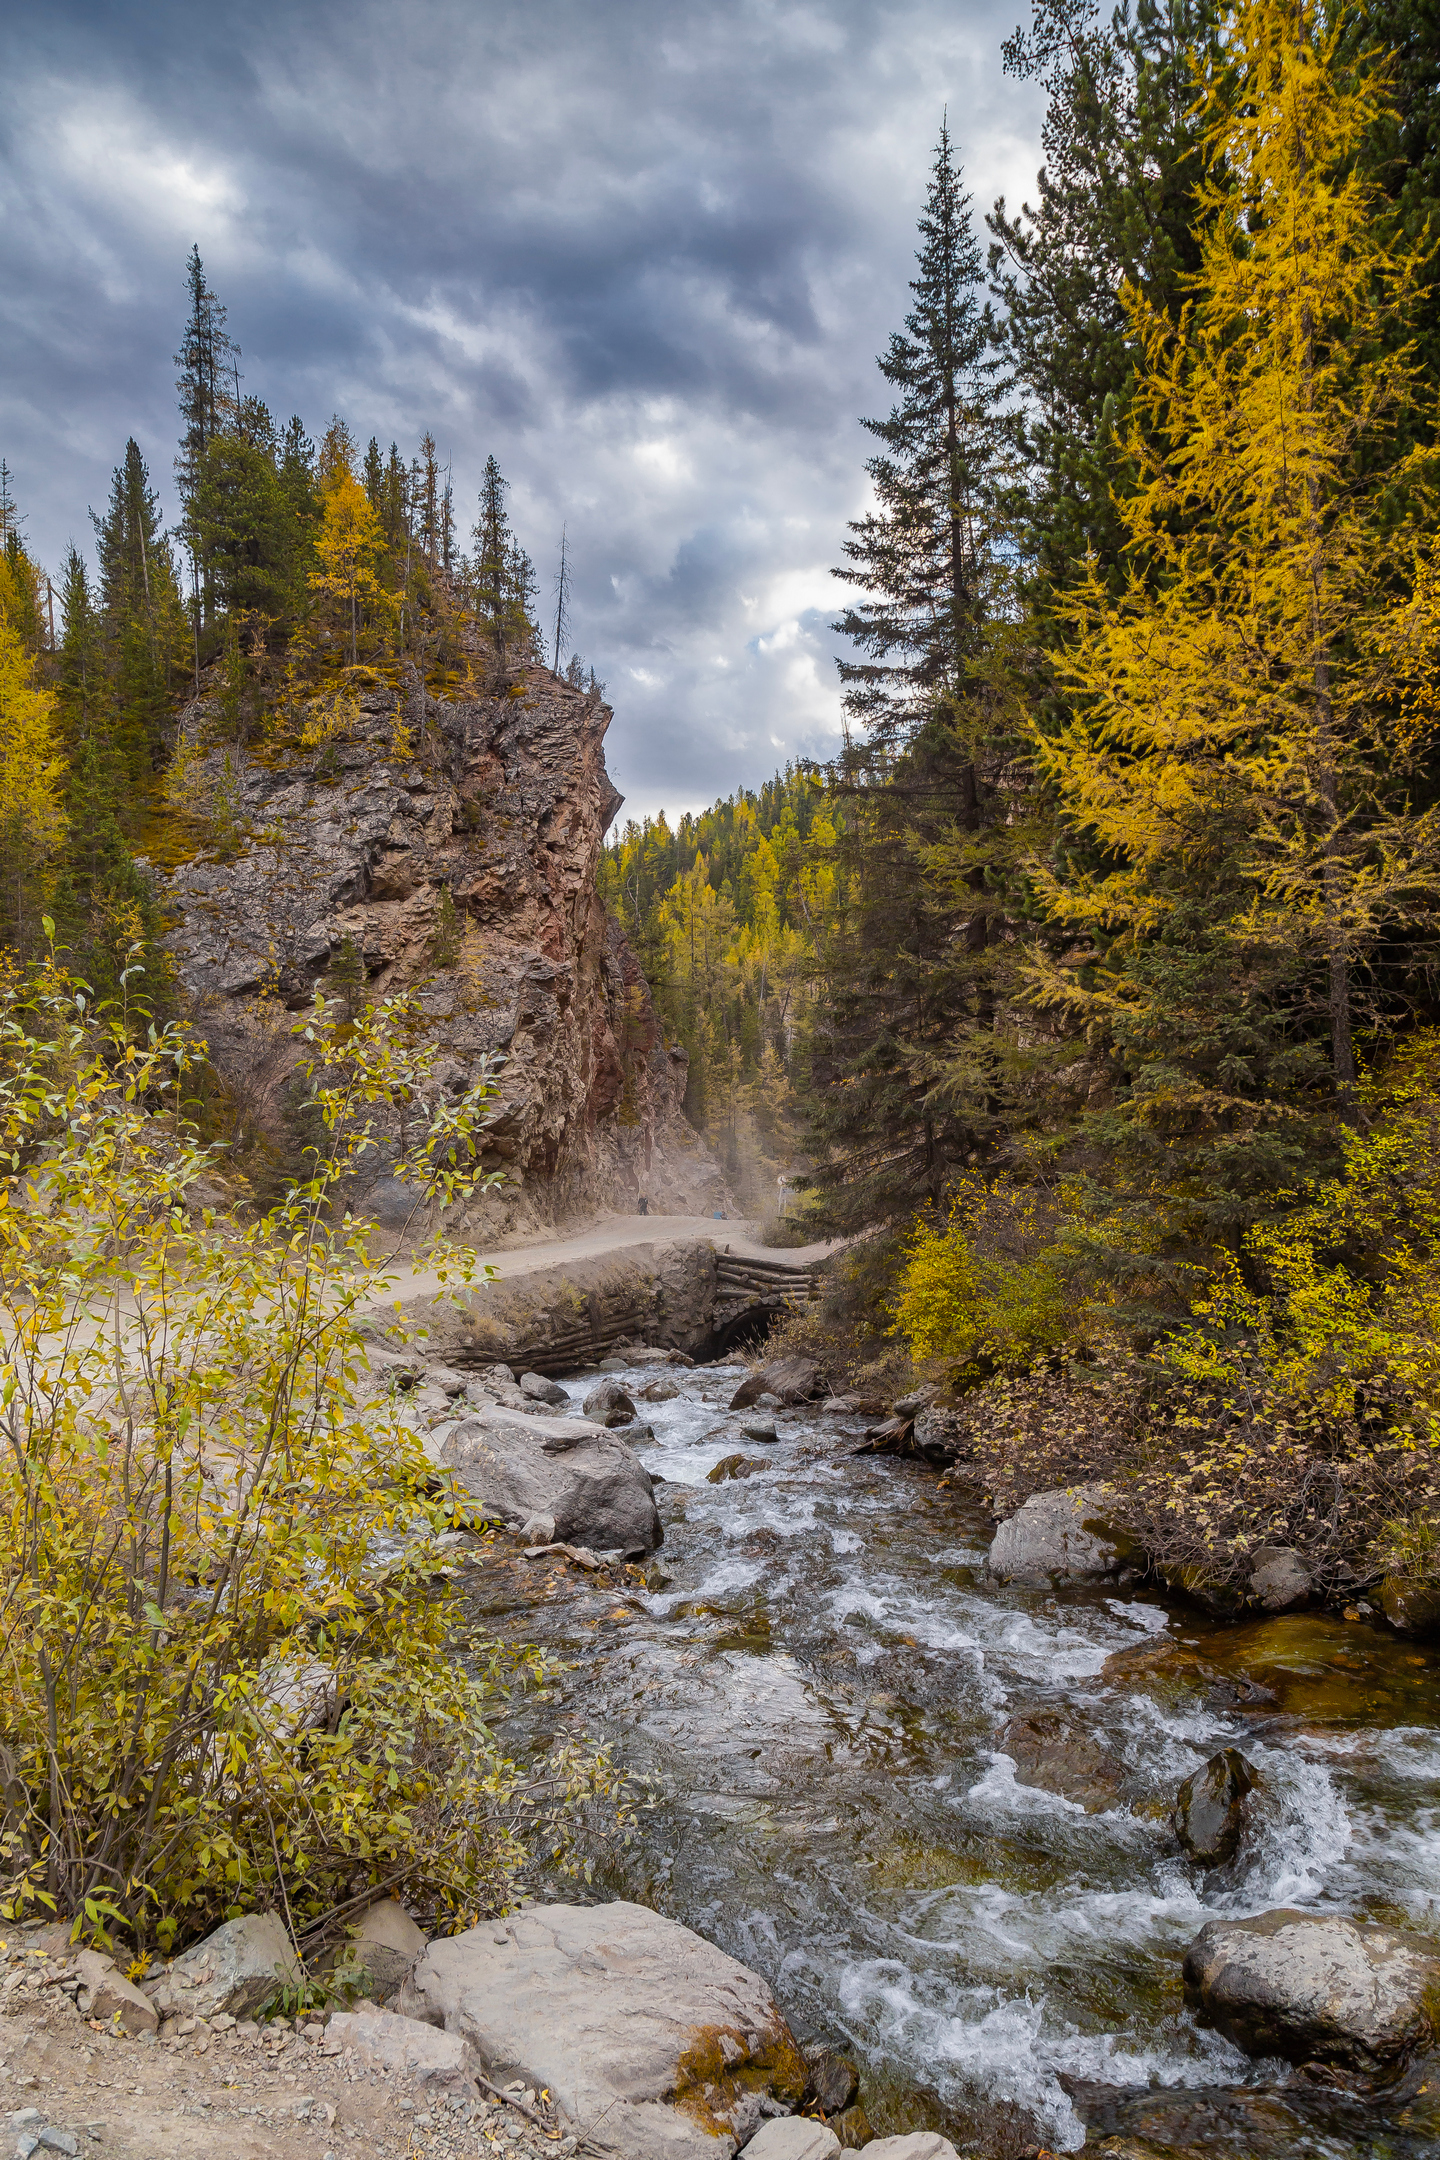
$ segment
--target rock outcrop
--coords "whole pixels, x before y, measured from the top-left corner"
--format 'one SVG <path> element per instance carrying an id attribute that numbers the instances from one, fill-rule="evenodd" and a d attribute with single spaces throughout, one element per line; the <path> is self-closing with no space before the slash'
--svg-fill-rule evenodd
<path id="1" fill-rule="evenodd" d="M 630 2160 L 722 2160 L 770 2114 L 785 2114 L 800 2104 L 807 2078 L 804 2059 L 765 1981 L 686 1928 L 636 1904 L 617 1902 L 588 1908 L 559 1904 L 529 1908 L 430 1944 L 396 2006 L 470 2042 L 491 2081 L 501 2086 L 518 2077 L 549 2094 L 570 2124 Z"/>
<path id="2" fill-rule="evenodd" d="M 193 857 L 155 878 L 163 904 L 177 918 L 169 945 L 242 1123 L 281 1135 L 296 1049 L 282 1022 L 321 986 L 340 992 L 340 953 L 360 955 L 365 982 L 344 987 L 369 999 L 405 988 L 417 992 L 443 1056 L 442 1082 L 457 1095 L 497 1059 L 501 1103 L 486 1138 L 486 1168 L 504 1172 L 507 1184 L 448 1227 L 485 1239 L 608 1207 L 630 1209 L 642 1190 L 661 1208 L 705 1213 L 724 1203 L 722 1175 L 680 1111 L 686 1075 L 683 1053 L 666 1047 L 637 958 L 599 900 L 595 876 L 604 834 L 622 799 L 608 780 L 602 748 L 611 708 L 532 665 L 504 696 L 473 686 L 428 687 L 408 665 L 397 684 L 376 675 L 347 734 L 306 751 L 206 750 L 194 764 Z M 404 1222 L 411 1198 L 380 1166 L 361 1202 L 387 1224 Z M 209 700 L 197 700 L 181 718 L 192 742 L 214 723 Z"/>
<path id="3" fill-rule="evenodd" d="M 1412 2053 L 1440 2037 L 1440 1957 L 1420 1939 L 1377 1924 L 1280 1908 L 1251 1919 L 1209 1922 L 1192 1943 L 1183 1962 L 1187 1997 L 1205 2020 L 1223 2031 L 1248 2053 L 1316 2064 L 1369 2084 L 1397 2073 Z"/>

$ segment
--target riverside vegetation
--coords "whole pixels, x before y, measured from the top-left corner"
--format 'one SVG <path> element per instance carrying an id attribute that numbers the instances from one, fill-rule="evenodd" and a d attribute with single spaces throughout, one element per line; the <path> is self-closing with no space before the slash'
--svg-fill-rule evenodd
<path id="1" fill-rule="evenodd" d="M 1435 64 L 1414 12 L 1245 3 L 1120 11 L 1109 25 L 1060 0 L 1006 47 L 1007 65 L 1050 92 L 1038 208 L 992 211 L 987 266 L 948 132 L 937 146 L 907 320 L 879 362 L 896 403 L 872 428 L 874 505 L 845 543 L 846 743 L 839 758 L 679 822 L 631 825 L 610 847 L 611 901 L 652 957 L 656 1002 L 690 1047 L 692 1106 L 722 1143 L 738 1128 L 805 1185 L 802 1234 L 861 1233 L 822 1314 L 792 1327 L 788 1346 L 819 1353 L 835 1386 L 907 1385 L 907 1360 L 959 1402 L 956 1442 L 997 1499 L 1069 1479 L 1110 1476 L 1151 1554 L 1223 1597 L 1262 1545 L 1297 1547 L 1332 1594 L 1392 1575 L 1417 1626 L 1440 1612 L 1436 1411 L 1437 755 Z"/>
<path id="2" fill-rule="evenodd" d="M 987 267 L 948 131 L 937 148 L 910 315 L 880 364 L 897 402 L 874 428 L 873 507 L 846 541 L 846 741 L 839 757 L 696 817 L 621 832 L 601 874 L 646 960 L 661 1015 L 690 1054 L 689 1111 L 742 1179 L 748 1153 L 805 1179 L 805 1230 L 860 1234 L 824 1309 L 790 1328 L 840 1385 L 925 1376 L 951 1399 L 951 1438 L 996 1495 L 1105 1474 L 1157 1560 L 1221 1595 L 1260 1545 L 1297 1546 L 1327 1593 L 1394 1577 L 1420 1626 L 1440 1595 L 1436 1409 L 1436 667 L 1436 83 L 1423 11 L 1201 0 L 1099 22 L 1081 6 L 1047 0 L 1006 57 L 1051 94 L 1039 209 L 993 212 Z M 295 1175 L 250 1212 L 208 1189 L 223 1158 L 227 1108 L 179 1014 L 147 862 L 241 847 L 232 792 L 198 751 L 326 757 L 375 682 L 519 689 L 523 667 L 566 660 L 563 586 L 551 637 L 491 459 L 468 555 L 433 438 L 409 462 L 333 420 L 319 445 L 240 392 L 239 356 L 196 253 L 181 356 L 181 526 L 169 537 L 138 446 L 127 443 L 97 535 L 98 581 L 72 548 L 55 587 L 29 554 L 0 474 L 0 934 L 4 934 L 5 1324 L 4 1832 L 10 1897 L 166 1941 L 264 1896 L 286 1902 L 298 1934 L 380 1881 L 453 1915 L 505 1899 L 525 1799 L 604 1788 L 608 1769 L 562 1760 L 529 1796 L 489 1737 L 504 1672 L 455 1662 L 446 1607 L 423 1592 L 429 1540 L 454 1518 L 396 1405 L 368 1398 L 357 1312 L 378 1289 L 366 1240 L 332 1203 L 357 1155 L 377 1145 L 442 1203 L 474 1183 L 484 1092 L 455 1107 L 431 1086 L 417 1010 L 365 1007 L 353 952 L 315 1012 Z M 452 905 L 434 923 L 437 954 L 467 934 Z"/>

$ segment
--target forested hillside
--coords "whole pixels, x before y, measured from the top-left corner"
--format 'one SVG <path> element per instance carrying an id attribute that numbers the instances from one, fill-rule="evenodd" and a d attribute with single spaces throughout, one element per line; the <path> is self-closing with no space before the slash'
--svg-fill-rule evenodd
<path id="1" fill-rule="evenodd" d="M 645 943 L 664 1010 L 693 1053 L 692 1115 L 719 1135 L 739 1098 L 784 1106 L 791 1157 L 805 1151 L 813 1227 L 872 1234 L 819 1342 L 851 1369 L 898 1337 L 1013 1447 L 1015 1376 L 1031 1374 L 1030 1416 L 1054 1379 L 1097 1359 L 1116 1383 L 1090 1442 L 1082 1403 L 1046 1427 L 1071 1473 L 1159 1451 L 1207 1565 L 1258 1536 L 1316 1537 L 1349 1565 L 1377 1538 L 1432 1554 L 1437 1391 L 1435 1113 L 1440 1096 L 1437 505 L 1437 52 L 1429 10 L 1298 9 L 1270 0 L 1094 15 L 1058 0 L 1006 46 L 1007 66 L 1047 88 L 1046 159 L 1035 205 L 976 215 L 950 128 L 941 130 L 921 221 L 911 310 L 879 361 L 888 407 L 870 428 L 872 503 L 842 546 L 845 744 L 835 760 L 681 821 L 628 829 L 609 851 L 610 899 Z M 1218 1498 L 1243 1468 L 1253 1494 Z"/>

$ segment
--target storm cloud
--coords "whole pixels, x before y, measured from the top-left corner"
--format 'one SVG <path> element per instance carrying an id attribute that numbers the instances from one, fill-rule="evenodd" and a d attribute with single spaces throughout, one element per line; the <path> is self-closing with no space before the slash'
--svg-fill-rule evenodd
<path id="1" fill-rule="evenodd" d="M 127 434 L 136 434 L 173 519 L 174 354 L 184 311 L 184 260 L 194 240 L 243 352 L 244 388 L 319 432 L 333 411 L 409 455 L 428 426 L 451 463 L 463 533 L 489 451 L 512 481 L 514 522 L 549 592 L 563 524 L 574 564 L 573 643 L 605 680 L 616 710 L 609 760 L 632 811 L 692 807 L 763 779 L 794 754 L 829 754 L 838 728 L 832 565 L 866 494 L 861 414 L 884 408 L 874 357 L 903 317 L 930 152 L 946 107 L 977 207 L 1034 192 L 1040 94 L 1002 76 L 999 47 L 1025 0 L 895 6 L 758 0 L 679 8 L 642 0 L 402 0 L 402 5 L 70 5 L 53 3 L 7 25 L 0 200 L 0 435 L 35 552 L 53 568 L 68 538 L 83 546 Z"/>

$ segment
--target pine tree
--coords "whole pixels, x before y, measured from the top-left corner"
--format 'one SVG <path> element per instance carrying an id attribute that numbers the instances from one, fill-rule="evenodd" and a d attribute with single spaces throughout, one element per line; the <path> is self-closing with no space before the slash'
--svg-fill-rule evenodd
<path id="1" fill-rule="evenodd" d="M 846 714 L 863 732 L 848 741 L 836 779 L 848 801 L 837 839 L 836 869 L 849 898 L 823 950 L 833 995 L 814 1044 L 812 1105 L 828 1207 L 835 1222 L 879 1221 L 941 1199 L 956 1164 L 976 1148 L 995 1119 L 996 978 L 1011 948 L 993 935 L 1004 899 L 992 871 L 1015 800 L 1001 785 L 1016 730 L 1001 638 L 1007 607 L 1001 495 L 1008 476 L 1008 440 L 980 253 L 947 127 L 942 127 L 922 217 L 913 308 L 878 364 L 899 398 L 886 420 L 865 422 L 884 447 L 869 463 L 877 507 L 852 527 L 843 577 L 866 594 L 836 625 L 867 657 L 841 663 Z"/>
<path id="2" fill-rule="evenodd" d="M 987 221 L 995 238 L 988 257 L 996 296 L 1002 301 L 1006 349 L 1026 398 L 1030 471 L 1025 532 L 1033 626 L 1053 638 L 1048 596 L 1074 578 L 1089 549 L 1113 567 L 1125 545 L 1112 505 L 1124 473 L 1117 438 L 1137 353 L 1122 293 L 1129 287 L 1174 318 L 1199 257 L 1194 218 L 1203 165 L 1195 92 L 1197 70 L 1214 71 L 1218 0 L 1144 0 L 1116 11 L 1108 27 L 1098 27 L 1096 0 L 1035 0 L 1032 31 L 1017 31 L 1003 49 L 1007 73 L 1041 81 L 1048 93 L 1038 205 L 1011 216 L 1001 198 Z"/>
<path id="3" fill-rule="evenodd" d="M 558 676 L 560 672 L 560 658 L 563 645 L 568 642 L 569 630 L 568 610 L 569 594 L 569 569 L 567 547 L 567 529 L 562 526 L 562 538 L 558 568 L 555 581 L 556 607 L 554 633 L 553 672 Z"/>
<path id="4" fill-rule="evenodd" d="M 121 466 L 114 471 L 109 505 L 103 518 L 92 514 L 96 535 L 102 611 L 113 702 L 115 744 L 132 783 L 143 784 L 161 757 L 169 711 L 169 685 L 180 634 L 180 604 L 173 564 L 160 517 L 159 502 L 137 443 L 129 439 Z M 198 534 L 198 494 L 190 502 L 191 531 Z"/>
<path id="5" fill-rule="evenodd" d="M 507 484 L 492 453 L 487 459 L 473 539 L 475 545 L 474 582 L 477 613 L 494 647 L 501 670 L 505 669 L 510 615 L 510 573 L 513 542 L 506 509 Z"/>
<path id="6" fill-rule="evenodd" d="M 904 745 L 946 705 L 970 694 L 991 597 L 997 489 L 1005 439 L 991 319 L 982 299 L 983 263 L 947 127 L 942 126 L 923 215 L 913 307 L 878 365 L 899 398 L 887 419 L 862 422 L 884 447 L 868 464 L 878 508 L 850 526 L 846 568 L 835 573 L 867 594 L 833 626 L 868 657 L 840 662 L 847 712 L 887 754 Z"/>
<path id="7" fill-rule="evenodd" d="M 193 603 L 199 620 L 209 620 L 213 605 L 208 565 L 190 514 L 209 446 L 236 415 L 239 348 L 225 331 L 226 311 L 207 284 L 197 243 L 186 266 L 190 309 L 180 349 L 175 358 L 182 425 L 181 444 L 175 467 L 185 519 L 183 527 L 192 558 Z"/>

